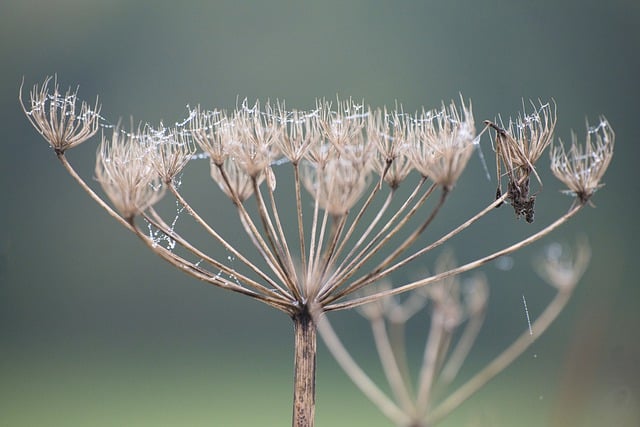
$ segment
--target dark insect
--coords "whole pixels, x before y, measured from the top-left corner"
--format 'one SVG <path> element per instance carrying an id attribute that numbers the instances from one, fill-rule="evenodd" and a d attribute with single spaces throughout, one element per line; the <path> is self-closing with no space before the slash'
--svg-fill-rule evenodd
<path id="1" fill-rule="evenodd" d="M 517 218 L 524 217 L 529 224 L 534 221 L 534 216 L 535 195 L 530 195 L 530 174 L 535 172 L 522 149 L 516 140 L 503 128 L 488 120 L 484 122 L 486 126 L 492 128 L 496 133 L 496 143 L 495 147 L 497 176 L 499 181 L 496 191 L 496 200 L 502 197 L 501 180 L 502 175 L 501 170 L 503 164 L 508 178 L 507 191 L 507 196 L 506 200 L 512 205 Z M 500 207 L 503 203 L 499 203 L 496 207 Z"/>

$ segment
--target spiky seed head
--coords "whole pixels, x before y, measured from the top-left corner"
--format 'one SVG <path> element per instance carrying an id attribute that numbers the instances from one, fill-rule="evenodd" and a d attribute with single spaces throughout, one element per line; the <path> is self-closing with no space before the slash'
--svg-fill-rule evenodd
<path id="1" fill-rule="evenodd" d="M 164 194 L 164 188 L 161 179 L 151 161 L 150 149 L 148 145 L 141 142 L 140 138 L 137 134 L 124 132 L 116 126 L 110 139 L 103 136 L 101 144 L 98 150 L 95 171 L 96 179 L 100 184 L 108 197 L 125 219 L 130 220 L 160 200 Z"/>
<path id="2" fill-rule="evenodd" d="M 615 133 L 605 117 L 601 117 L 600 122 L 595 128 L 587 125 L 587 133 L 584 146 L 579 144 L 575 132 L 571 134 L 572 145 L 567 152 L 561 140 L 551 151 L 551 169 L 554 175 L 568 187 L 568 192 L 572 193 L 583 203 L 589 201 L 594 192 L 604 185 L 601 181 L 612 159 L 615 139 Z"/>
<path id="3" fill-rule="evenodd" d="M 203 151 L 209 155 L 211 161 L 217 165 L 222 165 L 228 155 L 228 151 L 226 145 L 230 138 L 229 134 L 232 124 L 224 112 L 215 110 L 211 111 L 204 111 L 199 106 L 192 112 L 193 118 L 189 122 L 189 132 L 194 141 L 198 144 Z"/>
<path id="4" fill-rule="evenodd" d="M 99 118 L 100 106 L 97 98 L 93 107 L 83 101 L 78 105 L 77 90 L 68 89 L 64 95 L 60 92 L 56 78 L 51 93 L 48 86 L 53 77 L 47 77 L 40 87 L 37 83 L 29 93 L 30 103 L 29 109 L 24 103 L 22 97 L 22 84 L 20 88 L 19 100 L 23 110 L 30 122 L 56 152 L 61 155 L 67 150 L 80 144 L 92 137 L 97 131 L 99 127 Z"/>
<path id="5" fill-rule="evenodd" d="M 475 136 L 475 128 L 471 105 L 467 106 L 462 102 L 460 113 L 453 101 L 448 107 L 443 104 L 439 110 L 424 112 L 416 117 L 409 139 L 408 154 L 412 161 L 415 169 L 447 190 L 451 190 L 462 173 L 473 151 Z"/>
<path id="6" fill-rule="evenodd" d="M 265 173 L 259 173 L 256 177 L 252 177 L 247 173 L 243 167 L 239 165 L 233 157 L 227 157 L 221 166 L 211 161 L 211 177 L 218 185 L 223 192 L 235 203 L 242 203 L 249 198 L 254 192 L 253 178 L 259 186 L 265 180 Z M 270 178 L 275 182 L 275 178 L 270 168 L 268 168 L 266 173 L 272 174 Z"/>
<path id="7" fill-rule="evenodd" d="M 160 129 L 154 129 L 148 126 L 139 136 L 143 145 L 147 145 L 149 149 L 150 159 L 152 165 L 164 183 L 171 183 L 181 172 L 186 165 L 192 158 L 195 151 L 195 146 L 188 135 L 175 129 L 164 129 L 161 125 Z"/>

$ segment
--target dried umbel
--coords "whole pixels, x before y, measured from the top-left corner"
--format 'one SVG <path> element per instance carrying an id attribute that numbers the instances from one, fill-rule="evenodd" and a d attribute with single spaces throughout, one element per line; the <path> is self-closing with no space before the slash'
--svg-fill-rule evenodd
<path id="1" fill-rule="evenodd" d="M 475 129 L 471 106 L 462 105 L 462 113 L 458 112 L 456 105 L 452 102 L 448 107 L 443 104 L 440 110 L 424 112 L 416 118 L 414 124 L 410 130 L 409 155 L 415 168 L 424 176 L 429 178 L 446 190 L 451 190 L 462 173 L 473 151 L 475 136 Z"/>
<path id="2" fill-rule="evenodd" d="M 587 122 L 587 133 L 584 145 L 578 143 L 576 134 L 572 132 L 571 141 L 571 146 L 567 152 L 562 142 L 551 150 L 551 169 L 554 175 L 568 187 L 568 191 L 576 196 L 581 203 L 589 201 L 595 191 L 604 185 L 601 181 L 612 159 L 615 137 L 615 133 L 606 119 L 602 117 L 597 127 L 591 128 Z"/>
<path id="3" fill-rule="evenodd" d="M 541 276 L 556 289 L 556 294 L 539 316 L 506 348 L 470 377 L 458 384 L 454 383 L 471 351 L 481 329 L 489 303 L 487 279 L 480 273 L 463 281 L 457 276 L 435 282 L 425 291 L 417 288 L 403 299 L 397 296 L 390 296 L 363 306 L 360 311 L 370 323 L 372 336 L 388 387 L 382 389 L 353 358 L 325 315 L 319 314 L 317 320 L 321 336 L 335 359 L 354 383 L 394 425 L 424 427 L 436 425 L 528 349 L 562 312 L 589 262 L 590 250 L 585 239 L 580 239 L 574 251 L 555 242 L 548 246 L 535 265 Z M 405 337 L 405 329 L 410 321 L 429 324 L 424 329 L 427 335 L 417 375 L 413 379 L 412 372 L 416 372 L 408 357 L 410 343 Z M 446 252 L 436 260 L 436 276 L 456 267 L 451 252 Z M 388 281 L 378 285 L 378 290 L 389 290 L 393 287 Z M 527 316 L 526 301 L 523 296 Z"/>
<path id="4" fill-rule="evenodd" d="M 503 167 L 509 181 L 508 191 L 470 214 L 441 237 L 424 233 L 434 221 L 446 221 L 441 212 L 481 138 L 476 134 L 470 102 L 444 104 L 437 109 L 410 115 L 401 110 L 374 109 L 352 100 L 318 101 L 312 111 L 287 110 L 283 103 L 242 103 L 232 111 L 193 109 L 187 119 L 170 128 L 142 125 L 135 131 L 125 132 L 117 126 L 108 137 L 103 135 L 96 162 L 95 177 L 102 191 L 95 189 L 77 173 L 65 156 L 65 151 L 95 135 L 101 121 L 97 110 L 82 102 L 78 113 L 76 92 L 60 95 L 56 84 L 53 93 L 48 93 L 48 78 L 41 87 L 36 86 L 31 93 L 31 108 L 22 106 L 30 121 L 55 150 L 59 161 L 86 192 L 114 218 L 169 264 L 206 283 L 245 295 L 287 314 L 294 322 L 295 352 L 294 425 L 313 425 L 315 386 L 316 329 L 318 320 L 327 312 L 358 307 L 370 302 L 390 301 L 394 295 L 417 290 L 412 303 L 382 303 L 384 307 L 396 305 L 391 319 L 398 322 L 427 301 L 436 306 L 446 335 L 471 317 L 480 318 L 484 310 L 481 297 L 468 303 L 454 276 L 479 267 L 530 244 L 548 234 L 570 219 L 589 201 L 610 161 L 614 135 L 607 123 L 588 135 L 586 150 L 556 148 L 552 154 L 554 172 L 578 196 L 569 210 L 530 236 L 498 250 L 476 253 L 476 258 L 460 265 L 446 264 L 431 275 L 394 282 L 394 286 L 377 287 L 381 280 L 428 260 L 428 254 L 471 227 L 505 200 L 512 204 L 518 215 L 532 221 L 534 196 L 528 187 L 531 174 L 539 179 L 535 164 L 548 144 L 555 124 L 555 113 L 547 104 L 509 124 L 505 129 L 495 124 L 498 178 Z M 200 215 L 183 194 L 182 188 L 190 184 L 184 169 L 210 163 L 213 195 L 223 193 L 226 197 L 202 197 L 198 204 L 228 202 L 237 215 L 237 219 Z M 446 408 L 434 413 L 427 404 L 431 389 L 425 385 L 414 413 L 434 421 L 447 412 Z M 190 237 L 201 243 L 207 237 L 228 256 L 217 259 L 192 243 Z M 164 196 L 177 206 L 176 218 L 164 219 L 156 206 Z M 182 224 L 192 220 L 201 230 L 197 236 L 189 236 L 193 229 Z M 425 384 L 432 384 L 434 370 L 424 373 Z M 239 249 L 248 241 L 254 247 L 245 253 Z"/>
<path id="5" fill-rule="evenodd" d="M 502 177 L 501 170 L 503 166 L 508 179 L 507 190 L 507 199 L 512 204 L 517 218 L 523 216 L 527 222 L 531 223 L 534 219 L 534 213 L 535 195 L 530 192 L 530 178 L 532 174 L 541 182 L 534 166 L 551 142 L 556 122 L 555 104 L 541 104 L 537 109 L 533 103 L 534 111 L 528 115 L 524 112 L 515 120 L 510 120 L 506 129 L 490 121 L 485 121 L 486 125 L 494 129 L 496 133 L 495 145 L 497 176 L 499 183 L 496 196 L 501 197 L 501 183 Z"/>
<path id="6" fill-rule="evenodd" d="M 127 221 L 132 221 L 134 217 L 140 214 L 153 205 L 163 197 L 164 191 L 160 177 L 152 161 L 157 148 L 144 142 L 140 135 L 132 133 L 126 133 L 116 126 L 110 139 L 103 136 L 96 160 L 95 173 L 96 179 L 100 184 L 104 191 L 116 208 Z"/>
<path id="7" fill-rule="evenodd" d="M 29 94 L 30 102 L 30 109 L 25 105 L 22 99 L 22 86 L 19 98 L 22 108 L 30 122 L 57 153 L 61 153 L 82 143 L 95 135 L 99 128 L 100 112 L 100 106 L 97 99 L 93 107 L 83 101 L 78 108 L 77 91 L 68 90 L 63 94 L 61 93 L 56 79 L 54 79 L 52 92 L 49 91 L 49 84 L 53 78 L 47 77 L 41 87 L 35 85 Z"/>

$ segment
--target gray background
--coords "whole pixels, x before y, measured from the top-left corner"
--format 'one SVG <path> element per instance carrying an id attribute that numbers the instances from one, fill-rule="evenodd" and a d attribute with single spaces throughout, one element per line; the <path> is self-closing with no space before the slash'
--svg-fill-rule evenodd
<path id="1" fill-rule="evenodd" d="M 525 295 L 534 319 L 553 294 L 531 271 L 530 260 L 545 244 L 587 233 L 594 255 L 587 274 L 560 320 L 524 356 L 442 425 L 497 426 L 520 425 L 637 425 L 640 397 L 638 325 L 638 279 L 633 264 L 638 262 L 638 165 L 640 46 L 640 3 L 631 0 L 597 1 L 273 1 L 176 1 L 4 0 L 0 6 L 0 120 L 3 130 L 0 170 L 0 424 L 10 426 L 62 426 L 285 425 L 290 424 L 292 329 L 288 318 L 248 299 L 206 286 L 183 275 L 160 260 L 98 208 L 59 166 L 52 151 L 30 126 L 18 106 L 17 93 L 23 76 L 28 87 L 56 72 L 63 87 L 80 85 L 80 97 L 91 101 L 99 94 L 105 118 L 171 123 L 185 118 L 187 104 L 232 109 L 238 97 L 284 99 L 290 107 L 311 108 L 316 97 L 355 97 L 375 106 L 402 104 L 407 111 L 434 107 L 461 94 L 473 100 L 476 121 L 517 114 L 523 99 L 555 99 L 559 108 L 556 135 L 568 141 L 571 128 L 584 136 L 584 120 L 606 114 L 616 132 L 616 152 L 603 188 L 594 198 L 595 208 L 586 209 L 550 238 L 514 256 L 514 268 L 504 272 L 491 265 L 484 269 L 491 282 L 490 314 L 464 376 L 489 359 L 527 327 L 521 297 Z M 531 226 L 515 219 L 507 207 L 495 212 L 485 225 L 456 241 L 455 253 L 464 261 L 511 242 L 560 216 L 571 203 L 548 170 L 546 154 L 539 164 L 545 190 L 539 195 L 536 223 Z M 390 425 L 345 377 L 320 344 L 318 374 L 317 425 Z M 474 155 L 435 230 L 445 230 L 491 199 L 496 183 L 486 181 L 479 159 Z M 333 320 L 360 361 L 373 372 L 378 372 L 366 324 L 355 314 L 334 315 Z M 205 206 L 227 203 L 209 179 L 206 162 L 197 163 L 184 187 Z M 91 183 L 97 137 L 69 154 L 71 161 Z M 411 328 L 417 359 L 427 323 Z M 229 209 L 216 217 L 218 226 L 232 220 Z M 432 269 L 433 257 L 424 257 L 424 266 Z M 484 155 L 492 158 L 485 138 Z"/>

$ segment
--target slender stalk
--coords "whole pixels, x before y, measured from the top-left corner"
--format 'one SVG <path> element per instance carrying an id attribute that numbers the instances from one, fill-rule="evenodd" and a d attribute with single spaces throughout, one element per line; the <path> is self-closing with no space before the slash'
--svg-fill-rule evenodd
<path id="1" fill-rule="evenodd" d="M 400 368 L 391 342 L 389 336 L 383 316 L 380 313 L 371 319 L 371 325 L 375 343 L 385 375 L 392 391 L 397 401 L 406 413 L 411 413 L 415 412 L 415 407 L 412 400 L 409 389 Z"/>
<path id="2" fill-rule="evenodd" d="M 400 294 L 441 280 L 446 278 L 472 270 L 481 266 L 499 257 L 510 254 L 536 241 L 545 236 L 566 222 L 584 207 L 587 202 L 582 202 L 573 206 L 570 210 L 558 219 L 538 232 L 512 245 L 497 251 L 491 254 L 453 269 L 416 281 L 392 289 L 375 292 L 365 296 L 338 303 L 333 303 L 325 305 L 325 311 L 341 310 L 356 307 L 388 296 Z"/>
<path id="3" fill-rule="evenodd" d="M 304 273 L 307 269 L 306 250 L 305 244 L 304 227 L 301 194 L 300 175 L 299 166 L 297 162 L 293 163 L 294 173 L 295 192 L 296 198 L 296 205 L 298 228 L 299 242 L 302 270 Z"/>
<path id="4" fill-rule="evenodd" d="M 280 293 L 268 288 L 230 267 L 214 259 L 191 244 L 177 233 L 169 228 L 165 222 L 153 208 L 149 208 L 151 216 L 145 213 L 142 213 L 143 218 L 163 233 L 178 243 L 187 250 L 211 265 L 217 268 L 223 273 L 231 277 L 237 278 L 241 282 L 259 292 L 261 292 L 275 298 L 280 298 L 285 302 L 292 300 L 290 295 L 278 287 L 276 288 Z M 161 246 L 157 245 L 152 248 L 154 252 Z"/>
<path id="5" fill-rule="evenodd" d="M 68 161 L 63 152 L 57 153 L 57 157 L 68 172 L 89 195 L 95 201 L 111 216 L 126 228 L 135 233 L 134 228 L 121 216 L 114 210 L 101 198 L 95 193 L 77 173 Z"/>
<path id="6" fill-rule="evenodd" d="M 288 283 L 287 279 L 287 275 L 275 258 L 264 239 L 258 230 L 249 214 L 235 192 L 227 174 L 222 165 L 216 165 L 231 196 L 232 200 L 238 211 L 243 227 L 255 246 L 259 251 L 261 255 L 273 271 L 283 283 Z"/>
<path id="7" fill-rule="evenodd" d="M 403 243 L 399 246 L 388 256 L 383 261 L 374 271 L 366 274 L 353 282 L 332 297 L 330 301 L 351 293 L 362 287 L 366 283 L 370 283 L 370 277 L 375 275 L 391 263 L 414 243 L 419 236 L 428 226 L 433 221 L 443 205 L 449 192 L 448 190 L 444 189 L 439 201 L 422 225 L 407 237 Z M 434 183 L 410 211 L 404 219 L 381 241 L 360 260 L 355 267 L 344 271 L 343 275 L 338 283 L 342 283 L 351 277 L 374 255 L 399 231 L 418 210 L 421 205 L 432 193 L 436 187 Z"/>
<path id="8" fill-rule="evenodd" d="M 448 385 L 454 380 L 458 373 L 479 333 L 484 322 L 485 314 L 484 309 L 481 314 L 472 316 L 465 328 L 461 336 L 448 359 L 447 362 L 441 371 L 438 380 L 438 387 Z"/>
<path id="9" fill-rule="evenodd" d="M 138 237 L 151 249 L 162 258 L 177 268 L 198 279 L 210 284 L 242 294 L 246 295 L 263 302 L 286 313 L 292 313 L 291 303 L 285 302 L 280 298 L 273 298 L 245 288 L 218 275 L 205 270 L 202 267 L 198 266 L 161 246 L 155 245 L 153 241 L 146 236 L 139 228 L 135 226 L 134 220 L 132 217 L 129 222 L 129 226 Z"/>
<path id="10" fill-rule="evenodd" d="M 294 335 L 295 339 L 294 344 L 294 395 L 292 425 L 294 427 L 313 427 L 314 423 L 315 407 L 315 376 L 316 366 L 317 336 L 316 325 L 306 305 L 302 309 L 295 313 L 292 317 L 294 324 Z"/>
<path id="11" fill-rule="evenodd" d="M 531 330 L 536 331 L 535 335 L 531 336 L 529 328 L 501 354 L 473 377 L 449 396 L 428 415 L 429 425 L 435 424 L 445 417 L 509 365 L 525 351 L 545 331 L 558 316 L 564 308 L 569 300 L 572 292 L 568 291 L 559 291 L 552 301 L 541 315 L 531 326 Z"/>
<path id="12" fill-rule="evenodd" d="M 327 347 L 340 366 L 353 382 L 376 406 L 380 411 L 396 425 L 408 425 L 410 421 L 409 416 L 388 397 L 382 391 L 359 366 L 353 359 L 342 343 L 326 318 L 324 314 L 314 317 L 317 321 L 318 329 Z"/>
<path id="13" fill-rule="evenodd" d="M 436 374 L 439 355 L 439 350 L 445 337 L 445 322 L 444 315 L 439 308 L 435 308 L 435 312 L 432 314 L 430 329 L 423 356 L 423 361 L 418 383 L 417 388 L 416 406 L 418 418 L 422 418 L 427 412 L 429 408 L 430 398 Z"/>
<path id="14" fill-rule="evenodd" d="M 418 257 L 432 250 L 446 242 L 453 237 L 463 231 L 497 206 L 504 202 L 504 201 L 508 196 L 507 192 L 494 201 L 475 215 L 454 229 L 437 240 L 384 270 L 380 271 L 369 279 L 369 281 L 374 281 L 386 276 L 394 271 L 395 271 Z"/>
<path id="15" fill-rule="evenodd" d="M 213 229 L 190 205 L 182 196 L 178 191 L 175 185 L 171 184 L 169 188 L 171 192 L 178 201 L 196 221 L 199 224 L 227 250 L 230 252 L 264 280 L 282 293 L 286 295 L 288 294 L 276 282 L 239 252 Z"/>
<path id="16" fill-rule="evenodd" d="M 366 246 L 356 254 L 350 262 L 345 266 L 346 258 L 341 264 L 332 277 L 327 281 L 319 297 L 324 298 L 344 283 L 351 277 L 397 233 L 411 218 L 418 210 L 435 189 L 438 185 L 432 184 L 428 189 L 412 207 L 402 220 L 393 227 L 391 231 L 385 233 L 395 222 L 416 197 L 419 190 L 426 181 L 424 176 L 417 185 L 414 191 L 382 229 L 378 232 Z M 341 291 L 338 295 L 326 302 L 331 302 L 343 295 Z"/>
<path id="17" fill-rule="evenodd" d="M 290 271 L 288 271 L 291 263 L 287 262 L 283 247 L 273 225 L 265 203 L 260 190 L 256 177 L 252 177 L 251 180 L 260 218 L 262 223 L 264 232 L 272 248 L 278 263 L 284 272 L 286 277 L 292 277 Z"/>
<path id="18" fill-rule="evenodd" d="M 275 224 L 281 241 L 288 270 L 291 277 L 291 290 L 297 300 L 301 300 L 301 295 L 300 282 L 298 279 L 296 270 L 292 256 L 288 245 L 287 240 L 282 224 L 274 195 L 274 188 L 271 184 L 271 175 L 267 173 L 268 186 L 267 184 L 268 193 Z"/>

